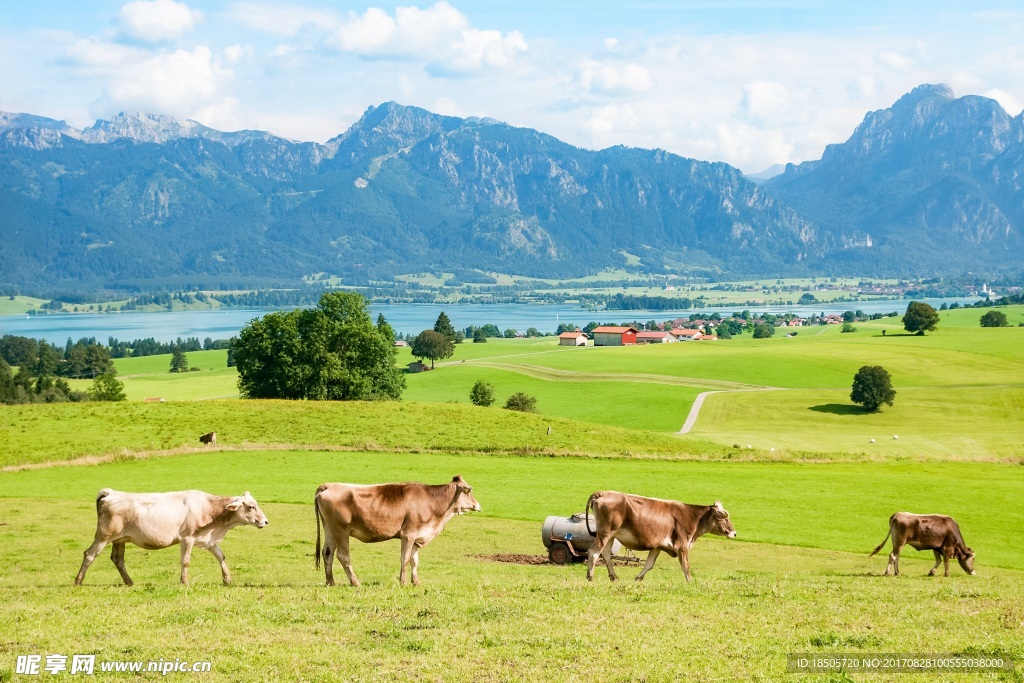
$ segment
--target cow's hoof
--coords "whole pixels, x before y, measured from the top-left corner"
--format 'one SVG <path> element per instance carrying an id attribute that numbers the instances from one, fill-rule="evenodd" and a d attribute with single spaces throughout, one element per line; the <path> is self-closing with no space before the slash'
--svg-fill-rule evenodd
<path id="1" fill-rule="evenodd" d="M 643 576 L 638 576 L 634 578 L 636 582 L 642 582 L 644 578 Z"/>
<path id="2" fill-rule="evenodd" d="M 935 574 L 934 570 L 928 572 L 928 576 L 934 576 Z"/>

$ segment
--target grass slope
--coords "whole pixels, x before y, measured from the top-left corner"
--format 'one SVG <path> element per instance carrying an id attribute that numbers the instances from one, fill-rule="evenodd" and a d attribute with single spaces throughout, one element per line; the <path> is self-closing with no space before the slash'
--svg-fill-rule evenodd
<path id="1" fill-rule="evenodd" d="M 198 435 L 216 430 L 219 444 L 296 444 L 333 447 L 482 452 L 575 454 L 589 456 L 630 454 L 669 457 L 694 456 L 721 450 L 698 441 L 683 442 L 670 436 L 491 408 L 449 404 L 438 405 L 409 402 L 186 401 L 161 403 L 41 404 L 1 407 L 0 412 L 0 438 L 6 447 L 0 452 L 0 466 L 65 461 L 81 457 L 199 447 Z"/>
<path id="2" fill-rule="evenodd" d="M 702 463 L 295 451 L 291 452 L 211 452 L 165 459 L 4 474 L 0 480 L 0 599 L 6 607 L 0 637 L 10 658 L 0 664 L 0 679 L 9 680 L 15 654 L 95 653 L 98 660 L 211 660 L 210 680 L 591 680 L 598 669 L 602 680 L 798 680 L 785 674 L 787 652 L 1001 653 L 1024 658 L 1024 553 L 1014 541 L 1022 520 L 1018 502 L 1024 490 L 1020 468 L 1003 465 L 869 463 L 803 466 L 756 463 Z M 496 553 L 542 555 L 539 528 L 545 515 L 577 511 L 593 489 L 611 487 L 702 502 L 721 497 L 731 512 L 741 540 L 701 539 L 690 554 L 695 580 L 686 585 L 674 560 L 664 555 L 642 585 L 630 581 L 637 568 L 619 568 L 623 583 L 609 584 L 601 567 L 595 583 L 586 583 L 582 566 L 521 565 L 490 561 Z M 398 543 L 352 544 L 353 564 L 364 586 L 327 588 L 313 565 L 314 522 L 310 502 L 320 481 L 447 480 L 457 471 L 474 485 L 484 512 L 454 519 L 442 535 L 421 552 L 421 588 L 397 586 Z M 198 486 L 226 494 L 251 489 L 272 522 L 265 530 L 235 529 L 222 544 L 236 584 L 222 588 L 216 563 L 205 551 L 194 552 L 189 588 L 177 587 L 178 557 L 174 550 L 147 552 L 129 545 L 125 560 L 137 586 L 124 589 L 105 554 L 93 565 L 82 589 L 70 586 L 94 527 L 95 490 L 108 485 L 130 490 L 164 490 Z M 886 558 L 866 555 L 884 536 L 886 516 L 898 507 L 930 511 L 936 500 L 957 517 L 978 556 L 976 577 L 926 578 L 931 559 L 906 549 L 900 579 L 880 577 Z M 947 681 L 978 681 L 976 674 L 942 676 Z M 800 680 L 851 680 L 801 676 Z"/>

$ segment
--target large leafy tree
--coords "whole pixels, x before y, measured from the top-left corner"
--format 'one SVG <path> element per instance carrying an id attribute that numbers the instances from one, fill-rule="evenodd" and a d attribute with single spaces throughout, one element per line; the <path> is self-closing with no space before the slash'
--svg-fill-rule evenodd
<path id="1" fill-rule="evenodd" d="M 405 387 L 405 379 L 395 365 L 396 350 L 385 326 L 375 327 L 369 316 L 366 298 L 351 292 L 329 292 L 322 295 L 316 308 L 269 314 L 246 325 L 233 345 L 233 355 L 239 374 L 239 389 L 243 397 L 324 400 L 356 400 L 399 399 Z"/>
<path id="2" fill-rule="evenodd" d="M 435 359 L 443 359 L 452 356 L 454 352 L 453 341 L 441 333 L 431 330 L 424 330 L 411 342 L 410 349 L 413 356 L 420 358 L 430 358 L 433 369 Z"/>
<path id="3" fill-rule="evenodd" d="M 452 342 L 456 344 L 457 338 L 456 332 L 451 323 L 447 315 L 442 311 L 439 315 L 433 327 L 433 331 L 442 334 Z"/>
<path id="4" fill-rule="evenodd" d="M 850 397 L 853 402 L 863 405 L 866 410 L 873 412 L 878 410 L 883 403 L 892 407 L 896 393 L 892 387 L 891 378 L 888 372 L 880 366 L 864 366 L 859 369 L 854 378 Z"/>
<path id="5" fill-rule="evenodd" d="M 911 301 L 902 319 L 905 329 L 909 332 L 924 335 L 925 331 L 934 331 L 940 319 L 938 312 L 933 307 L 923 302 Z"/>

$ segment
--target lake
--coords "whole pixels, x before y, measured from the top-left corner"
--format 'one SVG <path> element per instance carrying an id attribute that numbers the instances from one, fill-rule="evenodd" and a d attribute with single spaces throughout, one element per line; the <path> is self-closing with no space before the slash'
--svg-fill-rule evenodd
<path id="1" fill-rule="evenodd" d="M 432 327 L 439 313 L 445 311 L 455 328 L 462 329 L 470 325 L 494 324 L 502 331 L 511 328 L 522 331 L 534 326 L 542 332 L 554 332 L 559 323 L 571 323 L 581 327 L 592 321 L 611 322 L 656 320 L 660 322 L 695 312 L 729 314 L 736 310 L 748 309 L 752 312 L 783 313 L 789 312 L 805 316 L 818 313 L 841 313 L 847 310 L 861 310 L 867 313 L 904 312 L 908 303 L 907 299 L 830 304 L 721 308 L 689 309 L 670 311 L 591 311 L 569 304 L 371 304 L 372 319 L 381 312 L 398 333 L 413 334 Z M 272 309 L 228 309 L 224 310 L 146 313 L 142 312 L 0 316 L 0 335 L 9 334 L 41 339 L 63 346 L 68 338 L 94 337 L 105 344 L 110 336 L 125 341 L 151 337 L 163 343 L 190 337 L 224 339 L 236 335 L 245 324 L 268 313 Z M 944 303 L 972 304 L 976 299 L 951 298 L 947 299 L 923 299 L 937 309 Z"/>

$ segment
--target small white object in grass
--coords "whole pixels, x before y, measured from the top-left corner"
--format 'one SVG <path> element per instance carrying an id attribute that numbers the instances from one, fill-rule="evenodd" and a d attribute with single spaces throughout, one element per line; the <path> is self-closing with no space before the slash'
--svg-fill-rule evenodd
<path id="1" fill-rule="evenodd" d="M 873 437 L 871 440 L 870 438 L 870 443 L 875 443 L 876 441 Z"/>
<path id="2" fill-rule="evenodd" d="M 898 440 L 898 435 L 893 435 L 893 439 L 896 440 Z"/>
<path id="3" fill-rule="evenodd" d="M 770 452 L 775 452 L 775 448 L 770 448 Z"/>
<path id="4" fill-rule="evenodd" d="M 747 448 L 750 449 L 752 449 L 752 446 L 749 444 L 747 444 Z"/>

